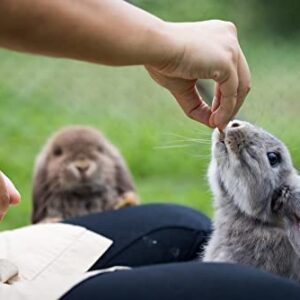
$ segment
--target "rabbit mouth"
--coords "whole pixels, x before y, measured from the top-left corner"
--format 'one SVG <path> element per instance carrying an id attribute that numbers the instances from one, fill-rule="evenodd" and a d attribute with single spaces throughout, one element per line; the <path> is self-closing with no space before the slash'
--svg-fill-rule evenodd
<path id="1" fill-rule="evenodd" d="M 82 196 L 91 195 L 96 196 L 94 195 L 101 196 L 107 192 L 107 187 L 104 185 L 97 184 L 99 185 L 91 184 L 78 184 L 65 190 L 66 193 L 73 196 Z"/>
<path id="2" fill-rule="evenodd" d="M 232 153 L 238 155 L 239 155 L 242 150 L 247 146 L 247 138 L 243 129 L 243 128 L 244 127 L 237 123 L 232 123 L 232 125 L 228 125 L 224 130 L 221 130 L 217 129 L 214 131 L 213 140 L 219 150 L 228 153 Z"/>

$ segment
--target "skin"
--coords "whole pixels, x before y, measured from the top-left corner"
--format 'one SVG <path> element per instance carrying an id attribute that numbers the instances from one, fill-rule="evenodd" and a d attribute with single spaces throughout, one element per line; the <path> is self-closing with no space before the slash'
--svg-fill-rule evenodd
<path id="1" fill-rule="evenodd" d="M 1 172 L 0 173 L 0 220 L 2 220 L 6 213 L 8 209 L 9 205 L 14 205 L 19 203 L 21 199 L 21 197 L 19 193 L 10 179 Z"/>
<path id="2" fill-rule="evenodd" d="M 239 44 L 236 27 L 232 23 L 215 20 L 190 23 L 174 23 L 166 22 L 140 9 L 120 0 L 20 0 L 2 0 L 0 4 L 0 47 L 30 53 L 74 59 L 113 66 L 136 65 L 144 65 L 152 78 L 159 84 L 168 89 L 177 101 L 187 116 L 208 126 L 223 129 L 240 108 L 250 88 L 250 72 L 245 58 Z M 207 106 L 197 91 L 195 84 L 197 79 L 211 79 L 217 82 L 212 107 Z M 7 178 L 6 191 L 9 196 L 9 203 L 14 202 L 18 199 L 16 190 Z M 8 205 L 3 205 L 4 212 Z"/>

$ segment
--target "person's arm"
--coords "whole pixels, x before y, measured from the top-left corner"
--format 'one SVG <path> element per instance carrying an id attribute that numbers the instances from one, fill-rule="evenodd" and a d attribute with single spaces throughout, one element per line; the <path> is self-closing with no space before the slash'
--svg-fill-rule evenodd
<path id="1" fill-rule="evenodd" d="M 169 36 L 164 31 L 164 22 L 157 18 L 125 2 L 118 0 L 1 0 L 0 5 L 0 46 L 10 48 L 15 50 L 57 56 L 110 65 L 132 65 L 159 62 L 161 51 L 158 47 L 168 43 L 164 41 Z M 168 46 L 166 45 L 164 50 L 168 51 Z"/>
<path id="2" fill-rule="evenodd" d="M 229 121 L 236 113 L 242 104 L 250 87 L 250 74 L 247 63 L 239 45 L 236 29 L 232 23 L 219 21 L 212 21 L 189 23 L 173 23 L 165 22 L 142 10 L 120 0 L 1 0 L 0 5 L 0 47 L 26 52 L 74 59 L 110 65 L 144 65 L 153 79 L 172 93 L 184 111 L 190 118 L 212 127 L 224 128 Z M 0 219 L 4 215 L 9 205 L 20 202 L 20 195 L 8 178 L 0 176 Z M 197 92 L 195 84 L 197 79 L 212 79 L 216 81 L 216 88 L 212 108 L 205 103 Z"/>
<path id="3" fill-rule="evenodd" d="M 110 65 L 145 65 L 153 79 L 170 90 L 188 116 L 209 126 L 223 128 L 239 109 L 249 89 L 250 83 L 250 73 L 245 59 L 239 45 L 235 26 L 229 22 L 215 21 L 188 23 L 168 23 L 140 9 L 120 0 L 1 0 L 0 5 L 0 46 L 20 51 L 70 58 Z M 214 79 L 217 83 L 212 109 L 203 102 L 195 87 L 196 79 Z"/>

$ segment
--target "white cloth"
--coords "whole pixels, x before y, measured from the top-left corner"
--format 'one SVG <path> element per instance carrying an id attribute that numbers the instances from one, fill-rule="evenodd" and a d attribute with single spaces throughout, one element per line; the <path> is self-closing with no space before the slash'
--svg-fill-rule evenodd
<path id="1" fill-rule="evenodd" d="M 0 258 L 8 260 L 18 268 L 19 272 L 18 279 L 11 284 L 6 284 L 0 283 L 0 299 L 11 300 L 33 300 L 37 299 L 50 300 L 57 299 L 79 282 L 99 272 L 87 272 L 90 267 L 104 254 L 111 245 L 112 241 L 100 235 L 90 231 L 82 227 L 66 224 L 38 224 L 0 233 Z"/>

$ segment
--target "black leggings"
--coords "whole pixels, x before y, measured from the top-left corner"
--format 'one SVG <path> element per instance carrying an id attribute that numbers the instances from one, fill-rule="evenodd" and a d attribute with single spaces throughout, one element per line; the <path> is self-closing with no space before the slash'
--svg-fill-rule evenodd
<path id="1" fill-rule="evenodd" d="M 169 300 L 185 300 L 246 299 L 258 299 L 286 300 L 300 299 L 300 285 L 292 281 L 250 268 L 237 265 L 212 263 L 201 263 L 197 260 L 211 232 L 211 224 L 208 218 L 193 209 L 174 205 L 160 205 L 156 204 L 128 208 L 115 211 L 96 214 L 70 220 L 66 223 L 80 225 L 112 239 L 115 244 L 94 265 L 91 270 L 106 268 L 112 266 L 127 266 L 134 267 L 133 269 L 97 275 L 80 283 L 63 296 L 62 300 L 93 299 L 109 299 L 152 300 L 160 299 Z"/>

